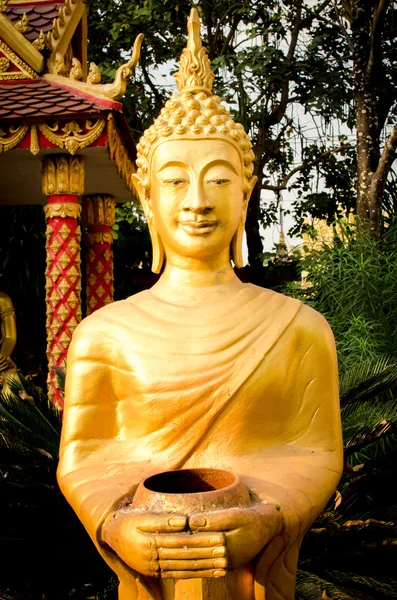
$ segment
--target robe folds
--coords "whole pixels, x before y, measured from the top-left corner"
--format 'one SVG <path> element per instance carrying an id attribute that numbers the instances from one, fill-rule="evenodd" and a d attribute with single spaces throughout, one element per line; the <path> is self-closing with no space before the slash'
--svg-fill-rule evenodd
<path id="1" fill-rule="evenodd" d="M 68 356 L 64 420 L 58 478 L 62 491 L 83 523 L 99 551 L 129 591 L 130 597 L 142 600 L 161 599 L 159 581 L 139 574 L 125 565 L 101 539 L 101 527 L 106 516 L 116 508 L 130 502 L 139 483 L 148 476 L 167 470 L 194 467 L 207 467 L 228 469 L 240 475 L 255 498 L 280 506 L 284 529 L 253 561 L 254 574 L 252 595 L 257 600 L 293 600 L 296 567 L 299 545 L 304 533 L 333 494 L 341 473 L 342 453 L 336 355 L 332 332 L 323 317 L 298 301 L 247 283 L 240 291 L 210 306 L 189 307 L 168 303 L 155 297 L 149 290 L 102 308 L 84 320 L 75 331 Z"/>

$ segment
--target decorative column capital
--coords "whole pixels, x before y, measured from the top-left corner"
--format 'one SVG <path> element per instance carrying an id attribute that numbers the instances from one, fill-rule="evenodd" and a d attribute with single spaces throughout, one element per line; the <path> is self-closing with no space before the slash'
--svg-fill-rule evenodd
<path id="1" fill-rule="evenodd" d="M 70 218 L 79 219 L 81 212 L 81 206 L 75 202 L 70 201 L 68 196 L 68 202 L 52 202 L 44 206 L 44 211 L 46 219 L 58 217 L 65 218 Z"/>
<path id="2" fill-rule="evenodd" d="M 83 224 L 88 228 L 87 241 L 90 243 L 107 243 L 111 244 L 114 239 L 110 230 L 115 221 L 115 201 L 112 195 L 101 194 L 87 195 L 83 197 Z"/>
<path id="3" fill-rule="evenodd" d="M 114 290 L 113 285 L 113 255 L 111 247 L 113 240 L 111 228 L 115 221 L 115 201 L 112 196 L 105 194 L 83 196 L 83 222 L 87 229 L 86 240 L 88 248 L 86 255 L 86 278 L 87 288 L 86 292 L 87 308 L 87 315 L 113 301 Z"/>
<path id="4" fill-rule="evenodd" d="M 44 157 L 42 164 L 42 190 L 44 194 L 48 196 L 57 195 L 73 195 L 80 196 L 84 190 L 84 159 L 78 156 L 58 155 Z"/>

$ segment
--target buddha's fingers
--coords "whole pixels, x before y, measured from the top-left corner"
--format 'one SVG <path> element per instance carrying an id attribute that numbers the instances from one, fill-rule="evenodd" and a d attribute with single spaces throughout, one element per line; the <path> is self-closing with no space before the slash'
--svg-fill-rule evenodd
<path id="1" fill-rule="evenodd" d="M 204 532 L 205 533 L 200 533 L 188 534 L 190 533 L 162 534 L 156 535 L 154 539 L 159 552 L 164 548 L 182 548 L 186 550 L 189 548 L 221 547 L 225 545 L 225 538 L 223 533 L 216 533 L 212 532 L 208 533 Z"/>
<path id="2" fill-rule="evenodd" d="M 216 558 L 214 559 L 203 559 L 183 560 L 185 559 L 177 560 L 160 560 L 159 564 L 161 572 L 174 571 L 200 571 L 208 569 L 226 569 L 228 565 L 227 558 Z"/>
<path id="3" fill-rule="evenodd" d="M 201 532 L 208 531 L 230 531 L 245 526 L 250 522 L 260 521 L 270 529 L 277 529 L 281 522 L 281 518 L 279 513 L 274 506 L 262 504 L 259 503 L 251 507 L 235 508 L 215 511 L 193 515 L 189 519 L 189 526 L 192 531 Z"/>
<path id="4" fill-rule="evenodd" d="M 166 548 L 162 547 L 157 549 L 159 559 L 201 559 L 222 557 L 226 556 L 226 548 L 223 546 L 215 546 L 217 547 L 193 548 Z"/>
<path id="5" fill-rule="evenodd" d="M 206 569 L 208 570 L 188 571 L 169 571 L 161 572 L 160 577 L 164 579 L 170 578 L 175 579 L 181 579 L 204 578 L 218 578 L 226 576 L 227 571 L 222 569 Z"/>
<path id="6" fill-rule="evenodd" d="M 170 515 L 159 513 L 152 513 L 149 512 L 145 515 L 139 514 L 139 520 L 138 529 L 144 533 L 155 534 L 178 532 L 183 532 L 187 525 L 187 517 L 184 515 Z M 133 515 L 132 511 L 128 514 Z"/>

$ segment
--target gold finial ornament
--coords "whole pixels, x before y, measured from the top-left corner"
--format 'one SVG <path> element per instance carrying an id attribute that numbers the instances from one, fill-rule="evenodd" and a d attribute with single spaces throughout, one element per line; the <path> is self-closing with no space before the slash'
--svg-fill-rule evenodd
<path id="1" fill-rule="evenodd" d="M 43 30 L 41 30 L 39 35 L 32 43 L 35 48 L 40 51 L 44 50 L 44 49 L 46 46 L 46 37 Z"/>
<path id="2" fill-rule="evenodd" d="M 22 19 L 16 23 L 15 28 L 16 29 L 21 33 L 25 33 L 27 31 L 29 24 L 29 19 L 26 13 L 24 13 Z"/>
<path id="3" fill-rule="evenodd" d="M 179 63 L 180 67 L 179 71 L 174 75 L 180 92 L 187 91 L 205 91 L 211 93 L 214 76 L 210 67 L 210 63 L 205 48 L 203 48 L 200 35 L 200 21 L 197 10 L 198 9 L 192 8 L 188 22 L 188 38 L 187 47 L 184 49 Z"/>

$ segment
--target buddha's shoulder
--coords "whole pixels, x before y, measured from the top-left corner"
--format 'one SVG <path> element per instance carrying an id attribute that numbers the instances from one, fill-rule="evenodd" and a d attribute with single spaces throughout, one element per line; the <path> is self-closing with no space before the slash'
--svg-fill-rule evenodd
<path id="1" fill-rule="evenodd" d="M 148 301 L 149 294 L 146 290 L 124 300 L 116 301 L 101 308 L 96 311 L 82 320 L 74 332 L 73 339 L 90 338 L 97 340 L 101 334 L 112 337 L 112 332 L 117 330 L 119 326 L 125 325 L 127 320 L 131 319 L 138 310 L 138 307 Z"/>
<path id="2" fill-rule="evenodd" d="M 327 321 L 318 311 L 296 299 L 274 291 L 251 284 L 247 284 L 252 295 L 260 298 L 267 307 L 271 307 L 277 319 L 277 314 L 285 316 L 289 313 L 291 317 L 290 329 L 298 334 L 317 336 L 332 334 L 330 327 Z"/>

